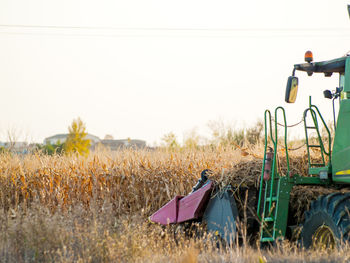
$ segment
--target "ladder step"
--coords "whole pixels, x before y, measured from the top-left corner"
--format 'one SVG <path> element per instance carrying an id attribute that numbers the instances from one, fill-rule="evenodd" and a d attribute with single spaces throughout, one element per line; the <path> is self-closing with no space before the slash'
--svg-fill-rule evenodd
<path id="1" fill-rule="evenodd" d="M 262 220 L 265 222 L 274 222 L 274 218 L 272 217 L 267 217 Z"/>
<path id="2" fill-rule="evenodd" d="M 310 163 L 310 166 L 313 166 L 322 167 L 326 165 L 323 163 Z"/>
<path id="3" fill-rule="evenodd" d="M 317 148 L 315 147 L 321 148 L 321 145 L 308 145 L 308 147 L 312 147 Z"/>
<path id="4" fill-rule="evenodd" d="M 308 129 L 318 129 L 316 127 L 310 126 L 305 127 Z"/>
<path id="5" fill-rule="evenodd" d="M 261 239 L 261 242 L 269 242 L 274 241 L 274 238 L 272 237 L 265 237 Z"/>
<path id="6" fill-rule="evenodd" d="M 273 196 L 274 197 L 268 197 L 267 196 L 266 201 L 273 201 L 271 202 L 277 201 L 277 197 Z"/>

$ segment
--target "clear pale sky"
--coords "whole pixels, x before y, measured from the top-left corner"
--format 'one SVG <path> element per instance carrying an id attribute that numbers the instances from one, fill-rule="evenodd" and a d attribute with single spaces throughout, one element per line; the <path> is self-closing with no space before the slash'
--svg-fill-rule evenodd
<path id="1" fill-rule="evenodd" d="M 315 62 L 344 56 L 350 49 L 350 22 L 347 10 L 348 1 L 303 0 L 283 1 L 274 0 L 260 1 L 242 1 L 138 0 L 119 1 L 115 0 L 1 0 L 0 5 L 0 83 L 1 98 L 0 140 L 6 140 L 6 131 L 15 129 L 23 139 L 40 142 L 46 137 L 59 133 L 65 133 L 72 120 L 79 115 L 86 124 L 88 132 L 103 138 L 107 133 L 119 138 L 145 139 L 150 146 L 168 132 L 173 132 L 181 139 L 183 134 L 196 127 L 205 136 L 208 120 L 219 120 L 239 126 L 250 125 L 263 116 L 263 110 L 281 105 L 286 107 L 289 124 L 299 120 L 311 94 L 327 118 L 331 119 L 331 102 L 322 98 L 323 89 L 335 89 L 338 83 L 338 77 L 326 78 L 322 75 L 310 78 L 299 72 L 299 92 L 296 105 L 285 105 L 284 96 L 287 77 L 291 74 L 293 64 L 302 63 L 305 50 L 313 50 Z"/>

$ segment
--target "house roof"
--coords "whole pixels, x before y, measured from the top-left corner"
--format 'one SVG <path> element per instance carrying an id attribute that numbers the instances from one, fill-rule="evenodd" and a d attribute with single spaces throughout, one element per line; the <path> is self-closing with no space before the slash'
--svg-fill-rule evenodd
<path id="1" fill-rule="evenodd" d="M 55 139 L 58 138 L 56 139 L 61 138 L 65 138 L 69 135 L 67 134 L 58 134 L 45 138 L 45 140 Z"/>

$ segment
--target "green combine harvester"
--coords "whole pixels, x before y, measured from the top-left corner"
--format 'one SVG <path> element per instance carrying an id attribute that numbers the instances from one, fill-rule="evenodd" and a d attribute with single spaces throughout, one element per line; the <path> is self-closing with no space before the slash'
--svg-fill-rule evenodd
<path id="1" fill-rule="evenodd" d="M 306 63 L 294 65 L 292 76 L 288 78 L 285 97 L 286 103 L 294 103 L 297 97 L 298 85 L 298 79 L 295 74 L 300 71 L 306 72 L 308 76 L 322 72 L 326 78 L 335 74 L 339 74 L 339 86 L 333 91 L 327 90 L 323 92 L 325 98 L 333 101 L 334 137 L 316 105 L 313 105 L 310 96 L 308 108 L 304 111 L 303 118 L 305 134 L 305 141 L 308 157 L 308 175 L 293 174 L 290 168 L 289 151 L 287 138 L 288 128 L 284 107 L 277 107 L 272 114 L 269 110 L 265 110 L 265 140 L 264 157 L 258 192 L 254 187 L 253 191 L 257 196 L 257 200 L 252 196 L 253 205 L 257 212 L 258 223 L 254 224 L 249 234 L 254 237 L 260 232 L 260 244 L 273 244 L 286 238 L 294 237 L 305 247 L 321 247 L 334 248 L 345 242 L 350 241 L 350 55 L 328 61 L 314 62 L 311 50 L 304 54 Z M 181 229 L 188 229 L 193 223 L 205 225 L 207 231 L 214 233 L 216 239 L 228 244 L 234 244 L 237 236 L 236 222 L 240 219 L 234 194 L 238 190 L 239 186 L 228 185 L 222 189 L 217 189 L 215 182 L 210 179 L 211 172 L 204 169 L 197 184 L 187 196 L 177 196 L 150 216 L 150 221 L 164 225 L 177 225 Z M 293 187 L 302 185 L 331 188 L 333 193 L 320 196 L 312 202 L 308 211 L 303 211 L 305 219 L 302 225 L 293 225 L 292 215 L 288 215 L 290 208 L 290 198 Z M 279 168 L 277 154 L 282 148 L 285 152 L 286 170 L 282 173 Z M 339 101 L 339 111 L 336 119 L 335 101 Z M 284 126 L 283 137 L 279 136 L 279 125 Z M 318 159 L 311 153 L 315 150 L 319 153 Z M 283 120 L 282 124 L 278 122 L 279 118 Z M 348 9 L 350 16 L 350 5 Z"/>
<path id="2" fill-rule="evenodd" d="M 309 177 L 291 173 L 289 165 L 287 134 L 287 124 L 285 114 L 285 110 L 281 107 L 276 108 L 272 118 L 270 110 L 265 110 L 265 147 L 263 168 L 260 185 L 257 211 L 261 221 L 261 234 L 260 239 L 261 243 L 274 242 L 285 237 L 288 225 L 288 216 L 290 193 L 295 185 L 307 185 L 342 188 L 350 186 L 350 56 L 346 56 L 336 59 L 320 62 L 313 62 L 312 53 L 308 50 L 305 54 L 306 63 L 294 65 L 293 74 L 288 79 L 285 100 L 289 103 L 295 103 L 298 89 L 298 78 L 294 75 L 299 71 L 305 71 L 310 77 L 315 73 L 323 73 L 327 78 L 335 74 L 339 74 L 339 85 L 333 93 L 329 90 L 324 91 L 325 98 L 333 100 L 334 130 L 335 134 L 333 139 L 329 128 L 316 105 L 313 105 L 310 98 L 309 106 L 304 112 L 303 117 L 305 133 L 305 139 L 308 155 Z M 305 211 L 305 221 L 301 229 L 300 238 L 303 245 L 307 247 L 320 245 L 330 247 L 334 247 L 350 238 L 350 193 L 344 193 L 340 192 L 322 196 L 312 202 L 309 211 Z M 283 176 L 278 173 L 276 154 L 281 147 L 285 149 L 287 168 L 287 174 Z M 278 141 L 278 114 L 284 120 L 284 143 L 280 145 Z M 311 149 L 318 149 L 320 153 L 320 161 L 314 161 L 311 155 Z M 339 108 L 338 117 L 336 122 L 334 104 L 335 100 L 339 100 Z M 326 139 L 320 135 L 322 127 L 327 133 Z M 310 140 L 311 131 L 316 134 L 316 140 Z M 268 148 L 268 141 L 272 142 L 273 148 Z"/>
<path id="3" fill-rule="evenodd" d="M 298 71 L 305 71 L 310 77 L 315 73 L 323 73 L 327 78 L 334 74 L 339 74 L 339 85 L 333 93 L 329 90 L 324 91 L 324 97 L 333 101 L 334 130 L 335 134 L 333 139 L 329 129 L 317 106 L 313 105 L 310 96 L 309 107 L 304 111 L 303 118 L 306 139 L 305 141 L 308 157 L 308 176 L 291 173 L 289 161 L 287 136 L 288 128 L 284 107 L 276 107 L 273 116 L 269 110 L 265 110 L 265 139 L 264 158 L 258 193 L 257 203 L 255 203 L 260 228 L 260 241 L 262 245 L 271 244 L 288 237 L 295 236 L 306 247 L 336 247 L 344 241 L 350 241 L 350 111 L 350 56 L 346 56 L 332 60 L 320 62 L 313 62 L 312 53 L 308 50 L 305 55 L 306 63 L 294 65 L 293 74 L 288 79 L 285 100 L 289 103 L 295 103 L 298 89 L 298 78 L 294 75 Z M 239 218 L 234 194 L 238 189 L 230 185 L 221 190 L 216 189 L 214 182 L 210 180 L 210 171 L 204 170 L 199 181 L 188 196 L 177 196 L 161 208 L 150 217 L 151 221 L 162 225 L 175 224 L 185 227 L 195 223 L 205 224 L 207 231 L 212 232 L 226 243 L 232 244 L 237 235 L 236 223 Z M 320 196 L 312 202 L 308 211 L 304 211 L 305 220 L 302 226 L 298 225 L 294 226 L 289 222 L 290 198 L 293 187 L 298 185 L 319 186 L 333 189 L 334 193 L 327 195 Z M 277 154 L 282 148 L 285 152 L 286 171 L 282 174 L 278 168 L 278 161 Z M 334 105 L 335 100 L 339 100 L 339 109 L 337 122 Z M 283 137 L 279 136 L 279 124 L 284 127 Z M 249 233 L 254 236 L 259 233 L 259 226 Z M 311 149 L 316 149 L 319 154 L 318 158 L 311 154 Z M 342 188 L 348 188 L 349 193 L 342 193 Z M 326 137 L 321 135 L 322 128 L 325 132 Z M 282 119 L 284 123 L 278 123 L 278 119 Z M 311 131 L 317 137 L 311 137 Z M 296 230 L 300 230 L 299 234 L 295 235 Z"/>
<path id="4" fill-rule="evenodd" d="M 292 76 L 288 78 L 285 97 L 286 103 L 294 103 L 297 97 L 298 83 L 296 72 L 303 71 L 310 77 L 315 73 L 323 73 L 326 78 L 335 74 L 339 74 L 339 85 L 334 92 L 326 89 L 323 93 L 325 98 L 333 100 L 334 138 L 332 138 L 330 130 L 316 105 L 312 104 L 310 96 L 309 101 L 309 106 L 304 112 L 303 117 L 308 160 L 308 176 L 303 176 L 291 173 L 289 163 L 287 135 L 287 123 L 284 109 L 280 107 L 275 109 L 273 119 L 269 110 L 265 110 L 265 143 L 264 158 L 257 208 L 257 213 L 260 220 L 260 243 L 272 243 L 285 238 L 288 226 L 288 214 L 290 202 L 290 194 L 294 186 L 305 185 L 338 188 L 339 192 L 321 196 L 312 202 L 308 211 L 304 211 L 305 219 L 298 238 L 304 247 L 337 247 L 343 242 L 350 241 L 350 193 L 342 193 L 341 188 L 349 188 L 350 184 L 350 55 L 328 61 L 318 62 L 313 62 L 313 56 L 311 51 L 306 51 L 305 56 L 305 63 L 294 65 Z M 287 167 L 287 173 L 283 176 L 277 172 L 277 154 L 279 147 L 285 148 Z M 282 116 L 284 129 L 284 143 L 279 145 L 278 138 L 278 115 Z M 319 150 L 320 157 L 316 162 L 311 155 L 311 149 Z M 335 100 L 339 100 L 339 109 L 337 119 L 334 104 Z M 316 140 L 311 140 L 310 136 L 311 132 L 316 133 Z M 326 138 L 321 136 L 320 128 L 326 131 Z M 348 12 L 350 17 L 350 5 L 348 5 Z M 268 147 L 269 140 L 273 147 Z"/>

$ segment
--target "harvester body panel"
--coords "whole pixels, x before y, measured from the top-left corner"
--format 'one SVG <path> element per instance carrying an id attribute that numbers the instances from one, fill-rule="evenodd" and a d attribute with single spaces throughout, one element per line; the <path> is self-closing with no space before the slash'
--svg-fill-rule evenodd
<path id="1" fill-rule="evenodd" d="M 151 221 L 154 222 L 164 225 L 172 224 L 177 223 L 178 207 L 178 201 L 184 196 L 176 196 L 170 201 L 153 214 L 150 218 Z"/>
<path id="2" fill-rule="evenodd" d="M 237 229 L 236 228 L 236 223 L 239 217 L 237 208 L 235 200 L 233 194 L 233 189 L 229 186 L 224 189 L 213 196 L 210 200 L 203 216 L 203 220 L 207 225 L 207 230 L 215 235 L 219 235 L 227 244 L 235 243 Z"/>
<path id="3" fill-rule="evenodd" d="M 164 225 L 179 223 L 199 218 L 203 215 L 206 205 L 207 204 L 213 187 L 213 182 L 209 180 L 206 184 L 196 191 L 184 197 L 182 196 L 177 196 L 170 201 L 153 214 L 150 218 L 151 221 L 157 223 Z"/>
<path id="4" fill-rule="evenodd" d="M 337 183 L 350 183 L 350 57 L 346 57 L 345 70 L 344 74 L 340 77 L 340 86 L 343 87 L 338 116 L 337 125 L 334 141 L 332 155 L 332 168 L 333 180 Z"/>
<path id="5" fill-rule="evenodd" d="M 198 190 L 179 200 L 179 208 L 177 222 L 179 223 L 194 219 L 196 219 L 202 216 L 204 212 L 205 207 L 209 199 L 211 192 L 213 184 L 213 183 L 214 182 L 210 181 Z"/>
<path id="6" fill-rule="evenodd" d="M 236 234 L 237 232 L 236 225 L 238 217 L 238 212 L 235 200 L 233 195 L 234 191 L 231 185 L 225 186 L 222 190 L 214 189 L 214 181 L 208 180 L 203 186 L 198 189 L 193 190 L 190 194 L 184 197 L 180 196 L 177 196 L 170 201 L 151 216 L 150 221 L 164 225 L 185 223 L 190 222 L 197 222 L 204 223 L 208 232 L 212 233 L 217 241 L 221 240 L 227 244 L 231 244 L 236 241 Z"/>

